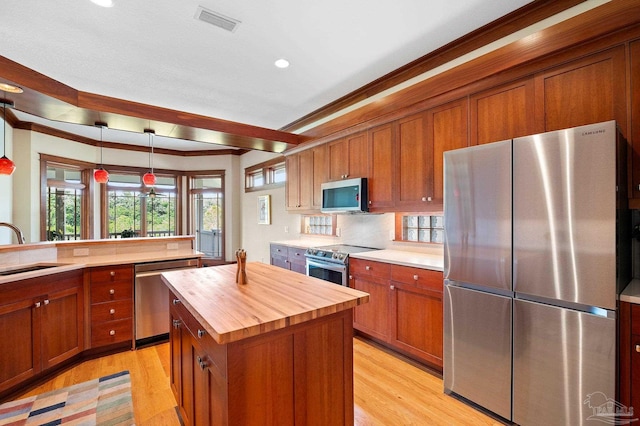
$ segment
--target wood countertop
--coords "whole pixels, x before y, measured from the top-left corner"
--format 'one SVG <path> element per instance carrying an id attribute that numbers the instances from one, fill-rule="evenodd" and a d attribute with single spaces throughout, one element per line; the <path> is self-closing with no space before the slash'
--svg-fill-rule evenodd
<path id="1" fill-rule="evenodd" d="M 237 268 L 236 264 L 162 273 L 162 279 L 218 344 L 225 344 L 280 329 L 358 306 L 369 301 L 369 294 L 360 291 L 259 262 L 251 262 L 246 265 L 248 283 L 244 285 L 236 285 L 235 278 Z"/>

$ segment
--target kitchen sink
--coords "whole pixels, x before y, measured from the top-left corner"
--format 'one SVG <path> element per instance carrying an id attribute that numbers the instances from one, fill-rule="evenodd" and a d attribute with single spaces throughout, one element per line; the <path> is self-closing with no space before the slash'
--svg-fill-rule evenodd
<path id="1" fill-rule="evenodd" d="M 10 269 L 0 271 L 0 276 L 7 276 L 22 273 L 52 268 L 66 265 L 64 264 L 46 264 L 44 265 L 32 265 Z"/>

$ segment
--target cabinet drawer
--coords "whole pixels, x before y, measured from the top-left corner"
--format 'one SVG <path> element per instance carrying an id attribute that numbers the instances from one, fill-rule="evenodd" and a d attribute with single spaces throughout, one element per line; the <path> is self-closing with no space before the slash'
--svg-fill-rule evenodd
<path id="1" fill-rule="evenodd" d="M 92 284 L 99 283 L 107 282 L 124 281 L 131 281 L 133 278 L 133 270 L 132 266 L 106 267 L 92 268 L 90 274 Z"/>
<path id="2" fill-rule="evenodd" d="M 442 272 L 425 269 L 396 265 L 391 265 L 391 280 L 408 284 L 411 283 L 426 288 L 441 292 L 443 291 L 443 274 Z"/>
<path id="3" fill-rule="evenodd" d="M 132 290 L 132 281 L 122 281 L 98 283 L 99 284 L 92 283 L 91 288 L 91 304 L 126 299 L 132 300 L 133 295 Z"/>
<path id="4" fill-rule="evenodd" d="M 640 305 L 636 304 L 631 304 L 631 333 L 635 335 L 640 335 Z M 635 346 L 631 349 L 635 350 Z"/>
<path id="5" fill-rule="evenodd" d="M 292 247 L 288 247 L 288 259 L 291 263 L 304 264 L 306 263 L 305 252 L 307 250 L 300 248 Z"/>
<path id="6" fill-rule="evenodd" d="M 125 299 L 121 300 L 93 304 L 91 307 L 91 318 L 92 324 L 109 321 L 125 319 L 133 317 L 133 305 L 131 299 Z"/>
<path id="7" fill-rule="evenodd" d="M 283 245 L 274 244 L 270 244 L 270 252 L 271 256 L 287 257 L 288 255 L 288 247 Z"/>
<path id="8" fill-rule="evenodd" d="M 350 259 L 349 268 L 349 274 L 353 276 L 362 276 L 375 277 L 379 278 L 388 279 L 390 275 L 390 264 L 379 262 L 365 260 L 359 259 Z"/>
<path id="9" fill-rule="evenodd" d="M 91 331 L 91 342 L 93 348 L 97 347 L 125 341 L 132 341 L 133 335 L 133 322 L 131 318 L 100 323 L 92 324 Z"/>

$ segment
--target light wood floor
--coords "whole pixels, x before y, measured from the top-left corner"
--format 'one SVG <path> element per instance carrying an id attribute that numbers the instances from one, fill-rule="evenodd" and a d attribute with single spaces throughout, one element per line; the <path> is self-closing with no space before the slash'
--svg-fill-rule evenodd
<path id="1" fill-rule="evenodd" d="M 405 361 L 356 337 L 354 341 L 354 380 L 355 422 L 356 426 L 419 425 L 500 425 L 502 424 L 455 399 L 444 394 L 441 379 L 411 363 Z M 133 351 L 128 351 L 88 361 L 62 372 L 47 382 L 25 392 L 20 398 L 64 387 L 124 370 L 129 370 L 131 374 L 134 408 L 137 425 L 180 425 L 175 409 L 176 402 L 169 387 L 169 345 L 166 343 Z"/>

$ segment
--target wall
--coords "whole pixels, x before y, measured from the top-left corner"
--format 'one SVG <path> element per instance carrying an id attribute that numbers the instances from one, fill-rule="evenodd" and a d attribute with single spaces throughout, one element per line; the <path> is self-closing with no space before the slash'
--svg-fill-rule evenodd
<path id="1" fill-rule="evenodd" d="M 9 134 L 15 148 L 12 154 L 17 167 L 12 177 L 0 177 L 0 192 L 3 201 L 0 205 L 0 221 L 9 221 L 21 228 L 28 243 L 39 241 L 40 229 L 40 153 L 95 163 L 99 161 L 100 152 L 96 147 L 31 131 L 18 129 Z M 181 170 L 225 170 L 225 216 L 227 223 L 226 251 L 228 260 L 233 259 L 229 255 L 240 245 L 241 227 L 240 215 L 241 201 L 239 189 L 240 161 L 238 157 L 233 155 L 188 157 L 154 154 L 154 168 Z M 149 163 L 148 153 L 108 149 L 104 148 L 103 157 L 107 171 L 110 164 L 139 167 L 146 167 Z M 94 238 L 99 238 L 99 220 L 100 216 L 99 191 L 94 191 Z M 9 233 L 5 236 L 4 230 L 0 230 L 0 244 L 10 244 Z M 9 200 L 13 191 L 13 202 L 5 203 L 5 195 Z"/>

